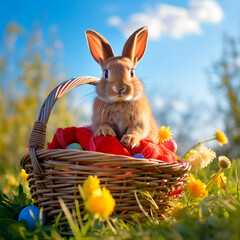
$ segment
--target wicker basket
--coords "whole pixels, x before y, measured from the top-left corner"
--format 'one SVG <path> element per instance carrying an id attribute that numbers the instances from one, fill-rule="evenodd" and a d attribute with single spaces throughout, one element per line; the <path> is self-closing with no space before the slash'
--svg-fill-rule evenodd
<path id="1" fill-rule="evenodd" d="M 155 192 L 153 198 L 159 208 L 159 215 L 163 216 L 169 208 L 170 195 L 172 191 L 181 189 L 191 168 L 188 162 L 184 161 L 177 163 L 169 163 L 151 159 L 139 159 L 125 156 L 86 151 L 66 149 L 44 150 L 46 135 L 46 125 L 52 109 L 57 99 L 73 88 L 85 84 L 90 84 L 95 85 L 99 79 L 92 77 L 80 77 L 66 81 L 55 88 L 49 95 L 41 107 L 39 115 L 33 127 L 29 142 L 28 153 L 21 159 L 21 165 L 29 175 L 29 183 L 35 206 L 43 207 L 46 216 L 52 223 L 62 210 L 58 200 L 60 196 L 70 209 L 75 207 L 74 200 L 77 199 L 82 200 L 78 191 L 78 184 L 82 185 L 85 179 L 90 175 L 97 175 L 100 180 L 100 183 L 108 188 L 116 201 L 116 206 L 114 212 L 114 216 L 122 212 L 127 212 L 124 214 L 119 214 L 121 218 L 133 211 L 140 211 L 134 194 L 134 190 L 147 189 L 150 193 Z M 139 196 L 139 200 L 146 211 L 150 211 L 150 203 L 143 197 Z"/>

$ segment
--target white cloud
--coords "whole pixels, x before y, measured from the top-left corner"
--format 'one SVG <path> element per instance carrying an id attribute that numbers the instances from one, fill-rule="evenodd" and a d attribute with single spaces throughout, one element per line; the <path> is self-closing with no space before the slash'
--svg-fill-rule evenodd
<path id="1" fill-rule="evenodd" d="M 154 101 L 154 108 L 159 109 L 163 108 L 165 105 L 165 100 L 163 98 L 157 97 L 159 98 L 155 98 Z"/>
<path id="2" fill-rule="evenodd" d="M 128 17 L 127 21 L 123 21 L 119 16 L 113 16 L 108 19 L 108 24 L 112 26 L 118 27 L 124 34 L 127 37 L 138 28 L 145 26 L 149 26 L 149 38 L 153 40 L 158 40 L 164 35 L 168 35 L 174 38 L 181 38 L 187 35 L 194 34 L 198 35 L 202 33 L 201 23 L 207 23 L 216 24 L 221 22 L 223 18 L 223 12 L 221 8 L 218 3 L 214 0 L 190 0 L 188 8 L 178 7 L 172 5 L 164 4 L 159 4 L 152 8 L 148 9 L 144 12 L 140 13 L 134 13 Z"/>
<path id="3" fill-rule="evenodd" d="M 108 24 L 114 26 L 118 26 L 122 24 L 121 20 L 118 16 L 114 16 L 112 17 L 108 20 Z"/>
<path id="4" fill-rule="evenodd" d="M 179 113 L 183 113 L 187 111 L 187 108 L 185 102 L 180 100 L 165 99 L 160 97 L 156 97 L 153 101 L 153 107 L 156 111 L 157 108 L 159 110 L 165 108 L 173 109 L 179 112 Z"/>
<path id="5" fill-rule="evenodd" d="M 188 4 L 190 5 L 189 12 L 190 16 L 191 16 L 199 21 L 204 22 L 214 23 L 218 23 L 222 21 L 224 15 L 222 10 L 218 3 L 213 0 L 207 0 L 201 1 L 193 0 Z"/>
<path id="6" fill-rule="evenodd" d="M 179 112 L 183 112 L 182 113 L 187 111 L 187 109 L 186 105 L 183 101 L 177 100 L 172 100 L 171 105 L 172 103 L 173 108 L 179 111 Z"/>

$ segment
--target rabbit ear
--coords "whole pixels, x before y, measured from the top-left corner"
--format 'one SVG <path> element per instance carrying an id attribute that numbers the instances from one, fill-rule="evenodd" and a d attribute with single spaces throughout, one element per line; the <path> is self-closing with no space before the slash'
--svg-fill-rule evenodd
<path id="1" fill-rule="evenodd" d="M 90 51 L 92 55 L 96 62 L 98 62 L 102 67 L 104 61 L 108 58 L 114 56 L 113 50 L 112 49 L 108 41 L 101 35 L 95 31 L 93 30 L 87 30 L 86 33 L 87 40 Z"/>
<path id="2" fill-rule="evenodd" d="M 130 58 L 134 63 L 136 63 L 141 59 L 144 54 L 146 48 L 148 36 L 148 28 L 146 27 L 142 27 L 136 31 L 130 36 L 125 44 L 122 52 L 122 56 Z"/>

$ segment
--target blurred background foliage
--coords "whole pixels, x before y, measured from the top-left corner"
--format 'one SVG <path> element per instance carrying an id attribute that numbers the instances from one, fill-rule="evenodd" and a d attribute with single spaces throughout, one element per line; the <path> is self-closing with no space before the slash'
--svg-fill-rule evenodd
<path id="1" fill-rule="evenodd" d="M 3 42 L 0 51 L 0 120 L 0 161 L 1 171 L 7 167 L 19 166 L 19 162 L 25 151 L 32 128 L 42 103 L 53 88 L 66 79 L 66 75 L 60 62 L 61 58 L 62 45 L 61 41 L 57 39 L 56 32 L 54 28 L 49 29 L 48 36 L 44 36 L 39 27 L 34 27 L 31 32 L 26 32 L 19 24 L 11 22 L 6 27 Z M 65 127 L 70 125 L 74 122 L 74 118 L 80 116 L 80 111 L 69 107 L 70 98 L 65 96 L 61 98 L 52 111 L 48 126 L 48 135 L 48 142 L 56 130 L 56 126 L 61 127 Z M 21 43 L 21 49 L 14 48 L 17 40 Z"/>
<path id="2" fill-rule="evenodd" d="M 216 107 L 219 114 L 223 117 L 224 123 L 224 128 L 225 132 L 229 139 L 229 143 L 223 150 L 222 148 L 223 153 L 233 158 L 239 157 L 240 153 L 240 38 L 234 38 L 230 36 L 226 35 L 223 38 L 223 47 L 222 54 L 219 60 L 214 63 L 212 67 L 212 72 L 211 76 L 210 81 L 212 87 L 211 91 L 216 101 Z"/>
<path id="3" fill-rule="evenodd" d="M 63 44 L 57 37 L 57 32 L 55 28 L 50 28 L 48 35 L 44 37 L 40 27 L 34 27 L 31 32 L 27 32 L 17 23 L 11 22 L 6 27 L 3 42 L 0 49 L 0 99 L 1 103 L 0 108 L 0 167 L 2 172 L 7 167 L 19 166 L 19 162 L 25 151 L 33 125 L 42 103 L 53 88 L 60 83 L 67 79 L 67 75 L 64 71 L 61 61 L 63 50 Z M 240 75 L 240 44 L 239 40 L 229 37 L 224 37 L 223 46 L 223 50 L 221 58 L 210 66 L 208 70 L 209 81 L 212 87 L 211 91 L 216 101 L 216 109 L 210 110 L 204 105 L 196 105 L 189 103 L 188 110 L 182 114 L 180 122 L 175 122 L 173 111 L 175 109 L 167 105 L 159 110 L 154 109 L 157 120 L 162 125 L 167 125 L 178 130 L 174 136 L 180 149 L 187 146 L 187 149 L 192 146 L 191 133 L 194 129 L 196 122 L 200 121 L 199 116 L 203 117 L 207 115 L 211 116 L 211 120 L 208 124 L 214 124 L 215 119 L 220 117 L 224 119 L 224 130 L 229 138 L 230 142 L 227 147 L 216 149 L 220 154 L 226 154 L 231 158 L 239 157 L 240 151 L 240 83 L 239 79 Z M 50 141 L 57 127 L 64 127 L 76 125 L 81 125 L 81 106 L 73 107 L 71 103 L 71 95 L 67 95 L 59 100 L 54 109 L 50 117 L 48 128 L 47 141 Z M 19 41 L 21 48 L 15 48 L 16 41 Z M 212 132 L 206 138 L 213 135 Z"/>

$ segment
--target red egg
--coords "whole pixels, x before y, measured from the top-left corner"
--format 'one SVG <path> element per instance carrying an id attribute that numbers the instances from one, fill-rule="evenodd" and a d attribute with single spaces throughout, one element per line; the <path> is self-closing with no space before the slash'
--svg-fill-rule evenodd
<path id="1" fill-rule="evenodd" d="M 177 146 L 176 142 L 172 139 L 170 139 L 168 140 L 163 142 L 162 144 L 167 148 L 174 153 L 177 151 Z"/>

